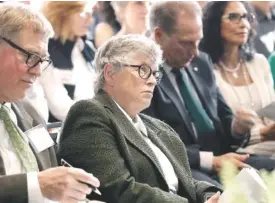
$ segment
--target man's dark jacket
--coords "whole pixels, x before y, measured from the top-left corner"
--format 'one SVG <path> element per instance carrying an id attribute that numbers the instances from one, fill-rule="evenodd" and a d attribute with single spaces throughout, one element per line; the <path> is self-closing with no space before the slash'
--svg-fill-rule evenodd
<path id="1" fill-rule="evenodd" d="M 231 126 L 233 114 L 220 92 L 216 84 L 213 72 L 213 65 L 209 57 L 204 53 L 200 51 L 200 55 L 194 59 L 190 65 L 186 67 L 186 71 L 192 83 L 207 114 L 214 124 L 215 132 L 211 133 L 204 133 L 196 135 L 192 127 L 190 115 L 186 109 L 185 105 L 179 97 L 175 89 L 169 79 L 165 71 L 163 71 L 163 77 L 159 85 L 155 88 L 153 98 L 150 107 L 144 111 L 144 113 L 153 117 L 160 119 L 169 125 L 179 134 L 187 149 L 189 161 L 191 168 L 196 169 L 200 169 L 200 158 L 199 151 L 210 151 L 214 153 L 214 155 L 220 155 L 235 150 L 230 146 L 240 145 L 245 137 L 246 136 L 233 136 L 231 133 Z"/>

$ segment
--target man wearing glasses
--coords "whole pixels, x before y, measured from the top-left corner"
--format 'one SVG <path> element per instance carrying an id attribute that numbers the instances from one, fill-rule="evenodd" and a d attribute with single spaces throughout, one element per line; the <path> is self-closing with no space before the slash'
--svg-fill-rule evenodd
<path id="1" fill-rule="evenodd" d="M 0 67 L 0 141 L 0 202 L 27 203 L 32 203 L 47 202 L 51 200 L 69 202 L 76 202 L 85 198 L 91 191 L 87 184 L 99 187 L 99 181 L 91 174 L 87 173 L 81 169 L 60 167 L 50 168 L 58 165 L 52 145 L 42 128 L 37 127 L 25 133 L 22 133 L 34 124 L 36 120 L 31 120 L 31 116 L 35 114 L 35 110 L 30 105 L 26 105 L 27 109 L 22 109 L 17 105 L 20 99 L 24 98 L 26 90 L 32 86 L 37 77 L 48 67 L 51 62 L 47 56 L 48 41 L 53 32 L 51 26 L 44 16 L 32 10 L 28 7 L 20 4 L 14 4 L 4 3 L 0 5 L 0 58 L 1 62 Z"/>

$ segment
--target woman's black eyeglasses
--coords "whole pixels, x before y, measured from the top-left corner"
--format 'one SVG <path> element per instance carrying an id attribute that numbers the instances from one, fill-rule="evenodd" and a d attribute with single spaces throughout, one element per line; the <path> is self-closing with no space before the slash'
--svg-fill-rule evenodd
<path id="1" fill-rule="evenodd" d="M 238 23 L 242 20 L 240 19 L 245 19 L 249 22 L 251 23 L 255 21 L 255 15 L 251 13 L 250 14 L 246 13 L 242 14 L 238 13 L 230 13 L 223 16 L 223 17 L 228 19 L 232 22 L 234 23 Z"/>
<path id="2" fill-rule="evenodd" d="M 159 83 L 163 75 L 161 71 L 152 71 L 151 67 L 145 64 L 141 65 L 121 64 L 124 66 L 136 68 L 138 68 L 138 73 L 140 77 L 140 78 L 144 79 L 148 79 L 152 75 L 154 76 L 157 82 L 158 83 Z"/>
<path id="3" fill-rule="evenodd" d="M 29 52 L 19 46 L 11 41 L 5 38 L 1 37 L 0 38 L 2 39 L 12 47 L 18 50 L 27 56 L 26 60 L 25 62 L 28 67 L 29 68 L 33 68 L 37 66 L 40 62 L 40 67 L 43 72 L 51 63 L 51 60 L 47 58 L 43 58 L 36 54 L 32 53 Z"/>

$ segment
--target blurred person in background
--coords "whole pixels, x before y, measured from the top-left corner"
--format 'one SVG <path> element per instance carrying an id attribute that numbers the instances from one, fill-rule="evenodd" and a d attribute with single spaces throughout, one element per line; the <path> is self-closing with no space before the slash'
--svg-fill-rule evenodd
<path id="1" fill-rule="evenodd" d="M 110 1 L 98 1 L 95 7 L 94 15 L 95 19 L 94 28 L 91 28 L 91 35 L 92 35 L 95 42 L 96 47 L 98 47 L 109 38 L 117 33 L 121 28 L 120 23 L 117 21 L 115 13 Z"/>
<path id="2" fill-rule="evenodd" d="M 258 22 L 256 30 L 257 31 L 257 35 L 255 38 L 254 46 L 256 50 L 256 52 L 263 54 L 267 59 L 270 55 L 272 51 L 273 52 L 275 49 L 275 11 L 274 6 L 271 1 L 251 1 L 250 3 L 254 8 L 256 15 L 257 20 Z"/>
<path id="3" fill-rule="evenodd" d="M 207 52 L 210 56 L 215 65 L 215 74 L 217 83 L 227 103 L 231 108 L 236 116 L 240 118 L 245 117 L 254 122 L 250 131 L 250 138 L 247 147 L 238 149 L 238 151 L 253 154 L 265 155 L 270 156 L 275 155 L 275 142 L 270 140 L 275 138 L 275 124 L 271 121 L 257 116 L 257 111 L 274 101 L 273 79 L 267 59 L 261 54 L 254 53 L 253 48 L 253 30 L 250 25 L 255 19 L 252 8 L 245 2 L 230 2 L 226 1 L 222 2 L 210 2 L 205 8 L 203 22 L 204 37 L 200 46 L 201 50 Z"/>
<path id="4" fill-rule="evenodd" d="M 209 1 L 197 1 L 199 5 L 200 5 L 202 9 L 206 6 Z"/>
<path id="5" fill-rule="evenodd" d="M 117 34 L 117 35 L 134 34 L 144 34 L 146 31 L 146 19 L 149 7 L 149 2 L 147 1 L 112 1 L 111 4 L 114 8 L 117 20 L 121 23 L 121 28 Z"/>
<path id="6" fill-rule="evenodd" d="M 48 104 L 49 109 L 53 116 L 49 121 L 64 120 L 72 104 L 76 101 L 82 99 L 92 98 L 94 94 L 93 87 L 93 81 L 94 71 L 92 66 L 92 62 L 94 58 L 95 48 L 92 42 L 87 37 L 88 29 L 93 20 L 92 15 L 92 4 L 90 4 L 86 1 L 54 1 L 50 2 L 45 2 L 42 8 L 43 13 L 52 25 L 55 33 L 55 35 L 49 42 L 49 52 L 52 65 L 46 70 L 44 75 L 40 79 Z"/>
<path id="7" fill-rule="evenodd" d="M 112 1 L 111 4 L 115 12 L 115 15 L 117 20 L 120 24 L 121 28 L 120 29 L 117 33 L 113 33 L 113 35 L 135 34 L 144 34 L 146 31 L 146 17 L 148 12 L 149 6 L 149 2 L 145 1 Z M 107 38 L 106 38 L 98 43 L 99 42 L 97 38 L 105 31 L 103 30 L 96 29 L 95 39 L 97 47 L 101 45 Z M 105 25 L 105 30 L 112 30 L 112 28 L 109 23 Z M 106 28 L 109 26 L 109 29 Z"/>

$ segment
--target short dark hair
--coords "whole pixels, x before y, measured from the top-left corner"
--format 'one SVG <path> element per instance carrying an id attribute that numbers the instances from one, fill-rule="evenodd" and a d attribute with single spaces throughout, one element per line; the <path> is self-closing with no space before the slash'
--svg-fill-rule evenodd
<path id="1" fill-rule="evenodd" d="M 150 27 L 151 33 L 155 27 L 159 27 L 169 35 L 174 33 L 175 32 L 178 19 L 180 12 L 186 12 L 187 16 L 190 16 L 198 13 L 194 13 L 199 11 L 201 15 L 201 10 L 196 10 L 194 6 L 194 2 L 176 1 L 166 1 L 154 3 L 153 4 L 151 8 L 149 17 L 150 21 Z"/>
<path id="2" fill-rule="evenodd" d="M 208 53 L 214 63 L 216 63 L 220 60 L 224 53 L 224 45 L 223 40 L 221 36 L 221 19 L 227 6 L 230 1 L 215 1 L 213 2 L 209 2 L 203 10 L 203 31 L 204 37 L 200 44 L 200 49 L 205 52 Z M 253 59 L 254 53 L 254 49 L 253 45 L 254 37 L 256 33 L 254 28 L 254 24 L 252 24 L 251 27 L 247 42 L 239 47 L 240 52 L 239 52 L 241 60 L 249 61 Z M 244 4 L 246 9 L 249 14 L 254 13 L 253 8 L 246 2 L 240 2 Z"/>

